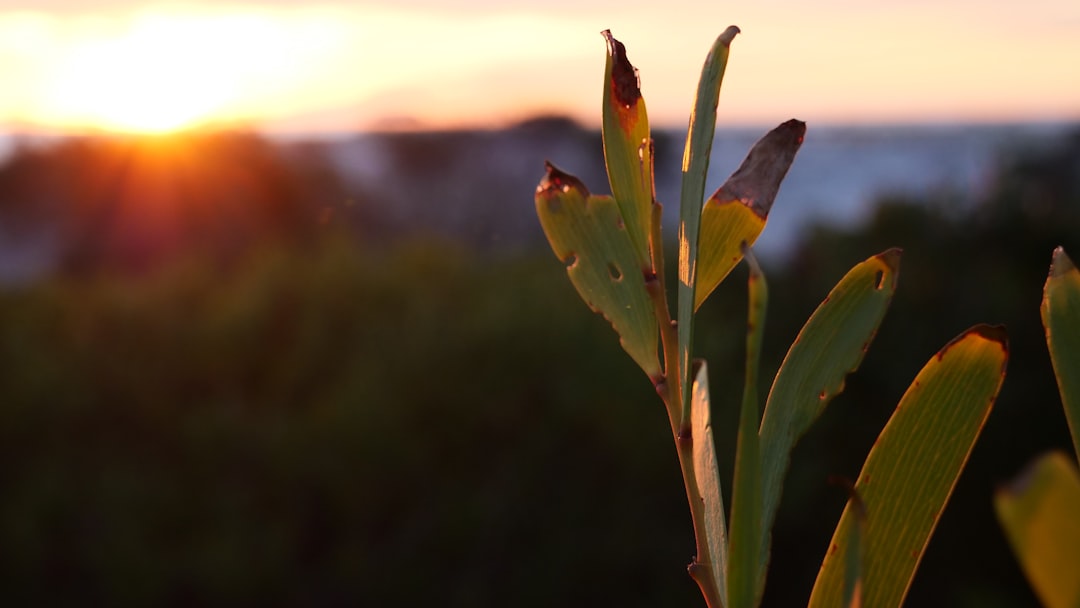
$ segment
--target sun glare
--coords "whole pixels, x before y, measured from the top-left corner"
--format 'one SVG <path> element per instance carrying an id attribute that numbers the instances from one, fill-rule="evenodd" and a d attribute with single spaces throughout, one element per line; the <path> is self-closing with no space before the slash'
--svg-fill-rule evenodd
<path id="1" fill-rule="evenodd" d="M 230 92 L 216 65 L 207 61 L 206 47 L 192 43 L 183 22 L 158 21 L 154 23 L 143 23 L 121 36 L 94 38 L 81 43 L 66 56 L 51 81 L 45 102 L 52 114 L 63 121 L 81 123 L 107 130 L 160 133 L 181 129 L 209 117 L 228 99 Z"/>
<path id="2" fill-rule="evenodd" d="M 637 10 L 609 19 L 601 8 L 585 8 L 570 21 L 534 2 L 503 11 L 475 1 L 473 10 L 460 11 L 425 2 L 425 11 L 408 2 L 195 2 L 191 0 L 156 0 L 152 2 L 106 2 L 111 8 L 76 10 L 77 2 L 38 2 L 55 8 L 0 11 L 0 128 L 70 132 L 103 131 L 162 134 L 199 127 L 247 127 L 267 131 L 337 132 L 410 120 L 432 128 L 478 124 L 492 126 L 538 113 L 566 113 L 590 122 L 596 114 L 592 91 L 604 50 L 597 31 L 609 25 L 633 50 L 632 58 L 640 68 L 653 123 L 675 126 L 685 122 L 686 102 L 696 88 L 699 58 L 719 27 L 709 18 L 687 24 L 655 19 Z M 841 19 L 793 6 L 781 16 L 751 7 L 730 17 L 744 28 L 724 92 L 725 121 L 761 123 L 790 113 L 792 91 L 798 91 L 798 115 L 810 120 L 1020 119 L 1074 117 L 1080 94 L 1075 79 L 1061 78 L 1059 58 L 1076 56 L 1075 8 L 1058 8 L 1022 29 L 1014 26 L 1004 0 L 978 21 L 959 9 L 911 9 L 897 0 L 887 9 L 859 10 Z M 1000 50 L 1004 34 L 1013 42 L 1007 53 Z M 920 31 L 919 45 L 910 47 L 911 31 Z"/>
<path id="3" fill-rule="evenodd" d="M 303 85 L 303 66 L 316 66 L 334 43 L 333 25 L 311 28 L 260 15 L 177 15 L 156 14 L 139 17 L 122 27 L 90 32 L 77 37 L 56 60 L 43 92 L 44 98 L 38 110 L 49 124 L 136 133 L 166 133 L 198 126 L 249 120 L 251 99 L 282 93 L 280 84 Z M 309 74 L 318 70 L 307 67 Z"/>

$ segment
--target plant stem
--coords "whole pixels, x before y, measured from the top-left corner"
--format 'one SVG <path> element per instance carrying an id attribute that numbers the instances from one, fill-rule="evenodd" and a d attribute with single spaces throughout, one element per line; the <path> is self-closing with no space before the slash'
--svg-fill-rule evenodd
<path id="1" fill-rule="evenodd" d="M 650 239 L 650 254 L 652 268 L 646 270 L 646 288 L 652 302 L 659 327 L 664 361 L 664 373 L 662 377 L 654 380 L 657 391 L 665 403 L 673 433 L 678 435 L 682 404 L 680 373 L 678 362 L 678 345 L 676 329 L 671 317 L 666 293 L 666 283 L 661 228 L 662 204 L 654 201 L 652 208 L 652 215 Z"/>
<path id="2" fill-rule="evenodd" d="M 704 527 L 704 501 L 698 486 L 693 459 L 693 441 L 689 427 L 675 435 L 675 440 L 688 501 L 691 508 L 691 516 L 695 534 L 696 556 L 688 568 L 689 574 L 698 585 L 709 608 L 723 608 L 724 604 L 717 582 L 713 575 L 712 558 Z"/>
<path id="3" fill-rule="evenodd" d="M 656 383 L 656 388 L 666 407 L 674 439 L 690 510 L 695 539 L 696 554 L 688 569 L 690 576 L 698 585 L 709 608 L 722 608 L 724 604 L 711 565 L 712 558 L 704 527 L 704 501 L 699 489 L 694 466 L 694 450 L 690 416 L 684 411 L 684 399 L 682 393 L 683 380 L 691 370 L 682 370 L 680 363 L 677 328 L 671 317 L 667 297 L 660 220 L 662 213 L 662 204 L 653 201 L 650 246 L 652 269 L 647 270 L 646 288 L 652 301 L 659 326 L 664 358 L 664 374 Z M 691 387 L 691 382 L 684 382 L 687 387 Z"/>

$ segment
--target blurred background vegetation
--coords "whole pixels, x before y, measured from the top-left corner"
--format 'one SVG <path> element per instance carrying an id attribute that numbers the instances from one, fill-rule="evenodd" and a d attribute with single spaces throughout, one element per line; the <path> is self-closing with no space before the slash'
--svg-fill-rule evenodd
<path id="1" fill-rule="evenodd" d="M 694 542 L 664 409 L 609 327 L 583 305 L 538 233 L 527 190 L 508 193 L 514 176 L 465 174 L 470 140 L 492 135 L 397 135 L 386 141 L 415 171 L 392 184 L 343 180 L 319 145 L 276 145 L 252 135 L 238 133 L 155 139 L 77 139 L 21 146 L 0 170 L 0 248 L 5 280 L 0 302 L 0 589 L 16 605 L 42 605 L 697 606 L 701 598 L 685 571 Z M 1039 320 L 1039 302 L 1053 246 L 1080 251 L 1080 131 L 1050 149 L 1005 151 L 991 181 L 972 205 L 960 191 L 883 198 L 863 226 L 808 229 L 789 256 L 765 264 L 772 294 L 763 365 L 774 372 L 802 323 L 851 265 L 894 245 L 905 249 L 897 297 L 861 369 L 796 451 L 778 519 L 765 605 L 788 606 L 805 603 L 846 495 L 825 481 L 831 474 L 855 477 L 874 438 L 915 373 L 946 341 L 977 322 L 1006 323 L 1013 348 L 1005 386 L 915 580 L 908 603 L 919 606 L 1014 606 L 1035 604 L 992 514 L 991 493 L 1041 451 L 1069 444 Z M 703 309 L 697 347 L 709 359 L 721 466 L 730 472 L 741 371 L 746 277 L 740 268 Z M 533 230 L 527 238 L 496 221 L 482 229 L 441 203 L 478 179 L 492 196 L 475 204 Z M 562 126 L 589 168 L 561 162 L 597 188 L 598 136 Z M 420 205 L 411 213 L 380 207 L 375 192 L 398 187 Z M 552 137 L 550 120 L 517 128 L 535 143 Z M 438 227 L 454 221 L 483 238 L 452 238 Z M 538 182 L 543 167 L 536 163 L 526 179 Z"/>

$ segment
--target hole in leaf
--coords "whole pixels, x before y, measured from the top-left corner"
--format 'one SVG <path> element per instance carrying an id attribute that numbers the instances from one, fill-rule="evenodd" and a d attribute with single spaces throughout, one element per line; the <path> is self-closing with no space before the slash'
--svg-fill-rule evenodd
<path id="1" fill-rule="evenodd" d="M 614 281 L 620 281 L 622 277 L 622 272 L 615 263 L 609 261 L 608 266 L 609 274 Z"/>
<path id="2" fill-rule="evenodd" d="M 575 266 L 577 262 L 577 257 L 575 253 L 569 253 L 563 261 L 567 268 L 571 268 Z"/>
<path id="3" fill-rule="evenodd" d="M 879 270 L 875 274 L 875 289 L 880 291 L 883 287 L 883 281 L 884 275 L 883 271 Z"/>

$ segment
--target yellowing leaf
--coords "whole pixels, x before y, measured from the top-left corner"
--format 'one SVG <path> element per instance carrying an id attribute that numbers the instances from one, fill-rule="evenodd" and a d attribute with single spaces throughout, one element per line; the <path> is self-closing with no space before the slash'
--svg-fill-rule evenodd
<path id="1" fill-rule="evenodd" d="M 1080 474 L 1071 459 L 1062 452 L 1053 452 L 1042 457 L 1008 487 L 998 491 L 994 498 L 995 509 L 1011 546 L 1034 590 L 1046 608 L 1075 608 L 1080 605 Z"/>
<path id="2" fill-rule="evenodd" d="M 739 200 L 735 199 L 720 201 L 711 197 L 702 212 L 702 227 L 701 238 L 703 246 L 699 247 L 698 272 L 699 284 L 695 294 L 695 311 L 739 262 L 743 258 L 742 245 L 753 245 L 765 225 L 767 219 Z"/>
<path id="3" fill-rule="evenodd" d="M 793 119 L 783 123 L 768 133 L 754 145 L 741 165 L 707 201 L 701 215 L 699 254 L 695 300 L 696 310 L 742 258 L 740 246 L 753 244 L 763 228 L 782 181 L 791 165 L 804 137 L 806 129 L 805 123 Z"/>
<path id="4" fill-rule="evenodd" d="M 542 227 L 556 256 L 567 265 L 567 271 L 572 282 L 589 307 L 609 320 L 618 334 L 623 348 L 655 382 L 661 375 L 658 353 L 659 330 L 652 302 L 646 287 L 646 276 L 655 283 L 655 275 L 638 260 L 626 226 L 612 197 L 590 195 L 580 180 L 548 164 L 546 175 L 536 190 L 535 204 Z"/>
<path id="5" fill-rule="evenodd" d="M 1062 247 L 1058 247 L 1055 251 L 1049 275 L 1045 284 L 1041 312 L 1046 338 L 1075 450 L 1080 453 L 1080 273 Z"/>
<path id="6" fill-rule="evenodd" d="M 866 521 L 862 538 L 864 562 L 861 586 L 863 605 L 888 608 L 901 606 L 927 544 L 995 400 L 1003 380 L 1008 351 L 1004 329 L 983 325 L 974 327 L 950 342 L 925 365 L 908 389 L 868 455 L 854 489 L 865 507 Z M 821 608 L 839 606 L 844 599 L 846 562 L 842 557 L 850 547 L 858 520 L 857 507 L 849 500 L 828 548 L 808 605 Z"/>
<path id="7" fill-rule="evenodd" d="M 646 107 L 639 88 L 637 72 L 627 59 L 625 46 L 613 37 L 608 29 L 603 32 L 608 45 L 603 102 L 603 142 L 606 166 L 612 193 L 618 205 L 641 265 L 649 265 L 649 239 L 652 205 L 654 201 L 653 172 L 653 150 Z"/>

